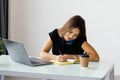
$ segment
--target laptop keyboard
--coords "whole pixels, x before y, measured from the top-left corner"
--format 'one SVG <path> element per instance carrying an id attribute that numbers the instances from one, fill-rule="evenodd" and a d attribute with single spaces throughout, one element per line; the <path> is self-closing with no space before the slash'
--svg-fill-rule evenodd
<path id="1" fill-rule="evenodd" d="M 37 61 L 38 62 L 30 60 L 32 64 L 39 64 L 39 62 Z"/>
<path id="2" fill-rule="evenodd" d="M 34 64 L 51 64 L 52 62 L 45 60 L 37 58 L 30 58 L 31 63 Z"/>

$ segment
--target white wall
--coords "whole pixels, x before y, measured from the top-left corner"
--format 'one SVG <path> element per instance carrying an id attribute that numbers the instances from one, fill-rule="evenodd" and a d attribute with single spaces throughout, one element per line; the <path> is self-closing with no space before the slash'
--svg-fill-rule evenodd
<path id="1" fill-rule="evenodd" d="M 120 23 L 120 13 L 119 9 L 120 5 L 119 4 L 119 0 L 10 0 L 9 3 L 9 28 L 10 26 L 9 33 L 10 33 L 9 38 L 13 40 L 17 40 L 18 41 L 23 42 L 30 56 L 39 56 L 40 52 L 39 54 L 41 48 L 48 37 L 48 32 L 49 32 L 55 28 L 59 28 L 60 27 L 72 16 L 78 14 L 76 15 L 81 15 L 85 20 L 86 21 L 87 35 L 88 40 L 91 45 L 93 45 L 99 54 L 102 61 L 109 61 L 115 63 L 115 75 L 120 75 L 120 63 L 119 65 L 120 57 L 119 50 L 120 43 L 120 39 L 119 35 L 120 33 L 119 29 Z"/>

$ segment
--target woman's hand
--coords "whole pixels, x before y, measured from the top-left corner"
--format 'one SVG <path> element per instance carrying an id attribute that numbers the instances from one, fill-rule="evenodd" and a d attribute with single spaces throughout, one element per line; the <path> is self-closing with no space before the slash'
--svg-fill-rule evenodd
<path id="1" fill-rule="evenodd" d="M 68 59 L 76 59 L 76 56 L 75 55 L 65 54 L 63 55 Z"/>
<path id="2" fill-rule="evenodd" d="M 57 61 L 62 62 L 67 62 L 67 58 L 63 55 L 58 55 L 56 58 Z"/>

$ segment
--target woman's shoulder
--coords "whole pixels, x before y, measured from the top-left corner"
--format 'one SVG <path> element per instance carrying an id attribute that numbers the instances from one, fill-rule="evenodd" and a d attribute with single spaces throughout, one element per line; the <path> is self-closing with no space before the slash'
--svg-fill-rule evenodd
<path id="1" fill-rule="evenodd" d="M 59 39 L 60 38 L 58 34 L 58 29 L 55 29 L 49 33 L 49 35 L 51 39 L 53 42 L 57 42 Z"/>
<path id="2" fill-rule="evenodd" d="M 84 36 L 80 36 L 76 39 L 78 40 L 82 40 L 86 41 L 88 39 Z"/>
<path id="3" fill-rule="evenodd" d="M 81 46 L 83 42 L 88 40 L 86 38 L 86 37 L 81 36 L 76 39 L 76 44 L 78 44 L 78 42 Z"/>
<path id="4" fill-rule="evenodd" d="M 58 29 L 56 28 L 49 33 L 58 33 Z"/>
<path id="5" fill-rule="evenodd" d="M 52 37 L 58 37 L 59 36 L 58 33 L 58 29 L 57 28 L 53 30 L 48 34 Z"/>

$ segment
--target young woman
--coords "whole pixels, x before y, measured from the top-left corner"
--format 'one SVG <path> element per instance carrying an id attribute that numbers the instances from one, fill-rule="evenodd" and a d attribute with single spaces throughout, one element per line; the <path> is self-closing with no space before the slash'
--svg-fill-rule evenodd
<path id="1" fill-rule="evenodd" d="M 92 61 L 99 61 L 99 56 L 95 49 L 87 42 L 86 34 L 85 23 L 84 19 L 80 16 L 78 15 L 74 15 L 76 16 L 71 17 L 65 24 L 62 28 L 58 29 L 54 29 L 53 31 L 49 33 L 49 38 L 42 49 L 40 54 L 41 58 L 48 60 L 56 60 L 62 62 L 68 61 L 66 60 L 69 58 L 76 59 L 76 56 L 78 59 L 81 53 L 82 55 L 85 51 L 90 57 L 89 60 Z M 52 48 L 52 53 L 49 53 L 49 52 Z"/>

